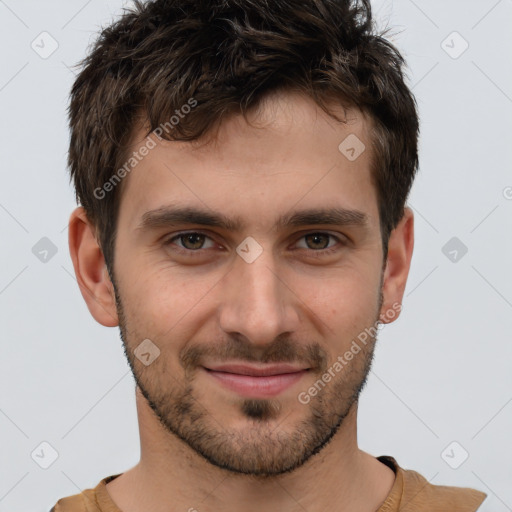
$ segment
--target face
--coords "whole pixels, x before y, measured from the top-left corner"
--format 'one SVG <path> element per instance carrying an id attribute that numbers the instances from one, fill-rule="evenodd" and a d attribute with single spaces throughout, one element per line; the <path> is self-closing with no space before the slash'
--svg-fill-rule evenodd
<path id="1" fill-rule="evenodd" d="M 318 452 L 335 434 L 358 397 L 370 369 L 375 339 L 372 335 L 361 344 L 359 335 L 377 324 L 382 306 L 383 257 L 376 194 L 370 178 L 370 144 L 367 125 L 359 112 L 348 112 L 348 124 L 336 123 L 307 98 L 291 94 L 275 94 L 251 115 L 251 127 L 239 116 L 224 122 L 216 139 L 206 144 L 159 141 L 130 173 L 123 185 L 115 250 L 114 283 L 120 329 L 127 356 L 139 388 L 163 426 L 214 465 L 241 473 L 268 476 L 294 470 Z M 354 161 L 337 147 L 352 133 L 367 147 Z M 359 350 L 348 362 L 346 355 L 356 340 Z M 133 150 L 144 144 L 142 130 Z"/>

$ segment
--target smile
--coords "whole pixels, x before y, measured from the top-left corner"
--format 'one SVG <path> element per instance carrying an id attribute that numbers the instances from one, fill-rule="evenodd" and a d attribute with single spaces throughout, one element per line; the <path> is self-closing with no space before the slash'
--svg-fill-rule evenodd
<path id="1" fill-rule="evenodd" d="M 233 365 L 217 365 L 209 367 L 203 367 L 206 373 L 213 378 L 224 387 L 244 396 L 255 398 L 269 398 L 277 395 L 283 392 L 301 379 L 309 370 L 306 368 L 295 367 L 291 365 L 275 365 L 255 366 L 235 364 Z"/>

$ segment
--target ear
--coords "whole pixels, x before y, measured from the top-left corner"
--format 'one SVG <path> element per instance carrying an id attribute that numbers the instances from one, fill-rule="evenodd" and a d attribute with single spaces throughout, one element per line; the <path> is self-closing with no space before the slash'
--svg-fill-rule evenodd
<path id="1" fill-rule="evenodd" d="M 78 207 L 72 212 L 69 222 L 69 248 L 79 288 L 90 312 L 97 322 L 107 327 L 113 327 L 119 325 L 115 300 L 114 289 L 108 273 L 102 251 L 97 241 L 95 228 L 89 221 L 83 207 Z"/>
<path id="2" fill-rule="evenodd" d="M 384 324 L 393 322 L 400 314 L 402 301 L 405 288 L 410 267 L 414 243 L 414 218 L 412 210 L 408 207 L 406 207 L 402 218 L 390 235 L 388 247 L 388 253 L 386 261 L 386 267 L 384 272 L 382 289 L 383 301 L 380 313 L 380 322 Z"/>

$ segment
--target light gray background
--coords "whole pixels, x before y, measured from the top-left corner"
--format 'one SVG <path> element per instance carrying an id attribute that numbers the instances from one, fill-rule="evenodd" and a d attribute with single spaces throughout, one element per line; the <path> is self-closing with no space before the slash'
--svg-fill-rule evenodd
<path id="1" fill-rule="evenodd" d="M 385 0 L 374 3 L 381 25 L 389 23 L 396 34 L 392 39 L 403 52 L 409 64 L 409 82 L 417 98 L 421 117 L 420 172 L 409 201 L 416 214 L 416 246 L 401 319 L 382 329 L 371 376 L 360 403 L 359 440 L 361 448 L 375 455 L 392 454 L 403 467 L 415 469 L 435 484 L 475 487 L 489 494 L 483 510 L 498 512 L 512 511 L 512 346 L 509 326 L 512 312 L 512 57 L 512 0 L 433 1 Z M 0 511 L 48 511 L 58 499 L 96 485 L 104 476 L 122 472 L 138 462 L 139 445 L 134 398 L 134 382 L 123 354 L 117 328 L 103 328 L 92 319 L 79 292 L 68 251 L 66 223 L 75 204 L 66 169 L 68 137 L 66 106 L 74 74 L 70 66 L 82 58 L 100 26 L 108 23 L 122 8 L 121 0 L 58 1 L 0 0 L 0 136 L 1 152 L 0 225 L 2 244 L 0 275 L 1 354 L 0 359 Z M 60 45 L 53 54 L 44 60 L 31 47 L 32 40 L 41 47 L 42 31 L 47 31 Z M 42 237 L 48 237 L 57 248 L 57 254 L 42 263 L 31 250 Z M 469 249 L 453 263 L 441 249 L 454 236 Z M 47 470 L 36 464 L 50 461 L 51 451 L 40 443 L 48 442 L 60 455 Z M 462 456 L 465 449 L 470 456 L 457 470 L 448 466 Z M 456 31 L 470 44 L 467 50 L 455 59 L 463 44 Z M 444 451 L 454 441 L 458 443 L 453 450 Z"/>

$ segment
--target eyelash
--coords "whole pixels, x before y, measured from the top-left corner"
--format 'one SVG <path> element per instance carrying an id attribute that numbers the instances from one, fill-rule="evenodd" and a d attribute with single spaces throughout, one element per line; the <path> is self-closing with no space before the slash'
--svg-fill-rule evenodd
<path id="1" fill-rule="evenodd" d="M 303 234 L 297 241 L 311 235 L 324 235 L 336 240 L 338 242 L 335 246 L 323 249 L 316 250 L 312 249 L 300 249 L 310 251 L 314 257 L 329 255 L 341 249 L 337 246 L 346 244 L 338 237 L 330 233 L 318 231 L 313 231 Z M 164 242 L 164 246 L 173 245 L 174 241 L 188 235 L 197 234 L 202 235 L 211 240 L 211 238 L 207 234 L 200 231 L 189 231 L 185 232 L 182 232 L 172 236 Z M 189 257 L 194 257 L 201 256 L 203 251 L 204 251 L 209 249 L 199 249 L 195 250 L 182 248 L 176 245 L 174 249 L 179 254 Z"/>

